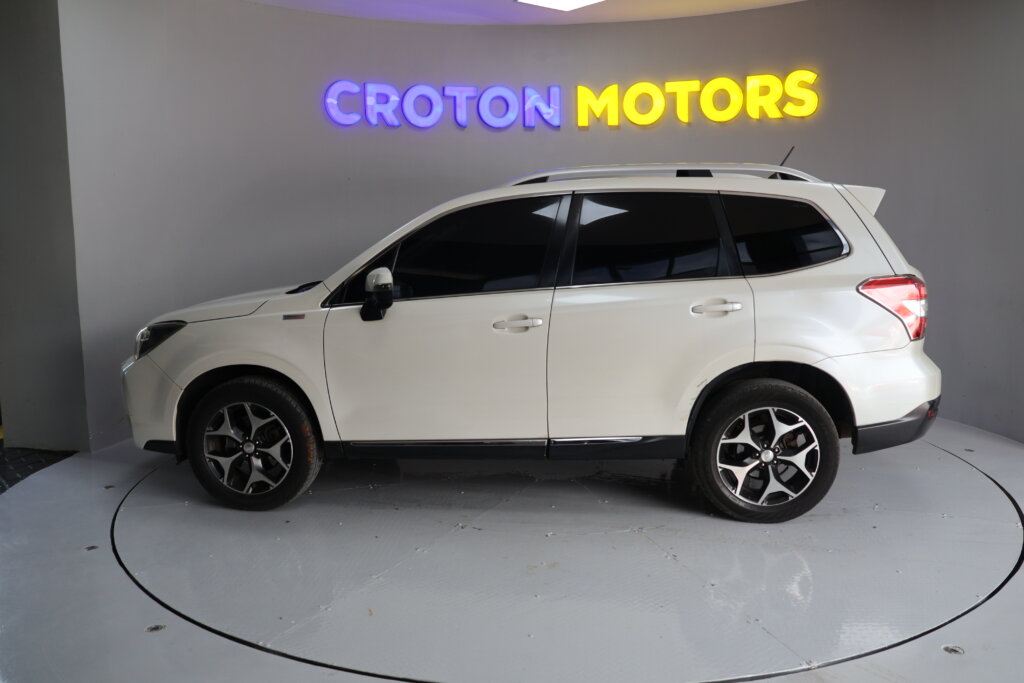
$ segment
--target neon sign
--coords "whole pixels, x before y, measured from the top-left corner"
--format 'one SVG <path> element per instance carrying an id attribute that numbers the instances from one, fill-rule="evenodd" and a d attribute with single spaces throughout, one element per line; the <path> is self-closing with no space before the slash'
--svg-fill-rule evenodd
<path id="1" fill-rule="evenodd" d="M 503 86 L 491 86 L 481 91 L 475 86 L 445 85 L 440 92 L 432 86 L 423 84 L 414 85 L 401 94 L 394 86 L 383 83 L 365 83 L 361 86 L 351 81 L 339 80 L 329 86 L 324 96 L 325 110 L 332 121 L 343 126 L 351 126 L 364 121 L 371 126 L 383 125 L 394 127 L 402 125 L 398 111 L 407 123 L 417 128 L 429 128 L 437 125 L 450 105 L 454 123 L 463 128 L 470 126 L 471 99 L 476 101 L 472 106 L 480 121 L 492 128 L 508 128 L 521 118 L 523 127 L 534 128 L 539 120 L 556 129 L 561 125 L 561 90 L 559 86 L 548 86 L 546 96 L 530 86 L 523 88 L 521 94 Z M 347 111 L 341 98 L 345 95 L 362 96 L 362 113 L 349 109 L 359 101 L 353 97 Z"/>
<path id="2" fill-rule="evenodd" d="M 811 88 L 819 76 L 813 71 L 800 69 L 783 76 L 764 74 L 746 76 L 742 83 L 728 77 L 717 77 L 704 82 L 697 80 L 668 81 L 660 84 L 643 80 L 623 88 L 617 83 L 596 91 L 583 84 L 575 86 L 575 124 L 581 130 L 600 124 L 612 128 L 620 126 L 622 117 L 636 126 L 644 127 L 663 121 L 689 125 L 698 114 L 709 121 L 723 123 L 744 115 L 753 120 L 809 117 L 818 110 L 819 94 Z M 324 92 L 323 103 L 328 117 L 339 126 L 348 127 L 364 124 L 369 126 L 431 128 L 447 119 L 460 128 L 467 128 L 477 121 L 491 128 L 504 129 L 519 123 L 525 128 L 536 128 L 540 124 L 557 130 L 562 124 L 562 88 L 556 84 L 539 89 L 524 86 L 520 91 L 497 85 L 482 89 L 471 85 L 445 85 L 439 89 L 427 84 L 416 84 L 402 91 L 386 83 L 337 80 Z"/>

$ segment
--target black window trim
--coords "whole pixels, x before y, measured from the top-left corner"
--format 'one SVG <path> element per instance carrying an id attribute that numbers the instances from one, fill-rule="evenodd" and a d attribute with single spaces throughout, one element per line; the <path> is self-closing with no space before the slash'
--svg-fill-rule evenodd
<path id="1" fill-rule="evenodd" d="M 743 274 L 739 262 L 739 255 L 732 234 L 731 225 L 727 230 L 733 245 L 733 251 L 740 276 L 749 279 L 771 277 L 802 271 L 835 263 L 851 256 L 854 250 L 852 244 L 828 213 L 818 204 L 812 200 L 806 198 L 789 195 L 738 191 L 718 191 L 720 198 L 728 195 L 751 196 L 792 201 L 806 204 L 812 207 L 820 214 L 839 237 L 844 247 L 843 251 L 839 256 L 822 262 L 770 273 L 753 274 L 747 275 Z M 724 197 L 721 201 L 724 217 L 728 226 L 728 217 L 724 209 Z"/>
<path id="2" fill-rule="evenodd" d="M 701 281 L 744 277 L 740 267 L 738 256 L 726 218 L 719 192 L 715 190 L 664 188 L 624 188 L 622 189 L 588 189 L 573 192 L 572 203 L 555 286 L 560 289 L 578 289 L 582 288 L 657 284 Z M 718 228 L 720 241 L 720 255 L 718 273 L 712 276 L 693 278 L 679 278 L 622 282 L 572 284 L 572 279 L 579 235 L 579 219 L 584 195 L 597 194 L 625 194 L 627 193 L 642 193 L 647 194 L 658 193 L 697 194 L 706 196 L 710 204 Z"/>
<path id="3" fill-rule="evenodd" d="M 817 203 L 809 199 L 790 195 L 755 192 L 665 188 L 588 189 L 568 192 L 551 188 L 547 191 L 489 199 L 458 206 L 434 217 L 386 246 L 357 267 L 321 304 L 321 308 L 346 308 L 361 306 L 362 302 L 340 303 L 349 282 L 370 263 L 397 245 L 396 256 L 404 240 L 443 217 L 460 210 L 513 199 L 550 196 L 560 196 L 560 202 L 542 270 L 542 286 L 533 288 L 406 298 L 400 300 L 406 301 L 531 291 L 544 291 L 552 288 L 567 289 L 712 280 L 716 279 L 772 277 L 827 265 L 849 257 L 854 251 L 852 244 L 826 211 Z M 571 281 L 579 232 L 579 219 L 583 195 L 593 194 L 654 193 L 657 192 L 717 195 L 719 200 L 710 202 L 720 231 L 722 254 L 725 258 L 720 259 L 719 274 L 708 277 L 572 285 Z M 828 223 L 840 238 L 845 247 L 841 256 L 819 263 L 772 273 L 744 275 L 739 260 L 739 256 L 724 207 L 724 195 L 752 196 L 801 202 L 813 207 Z"/>
<path id="4" fill-rule="evenodd" d="M 555 274 L 558 264 L 559 249 L 564 239 L 572 195 L 564 190 L 551 189 L 548 191 L 494 198 L 460 205 L 433 217 L 387 245 L 357 267 L 321 304 L 321 308 L 346 308 L 362 306 L 363 302 L 342 302 L 348 285 L 362 272 L 365 267 L 393 248 L 396 248 L 396 257 L 392 264 L 392 271 L 405 240 L 439 220 L 458 211 L 499 202 L 540 197 L 559 197 L 559 203 L 541 269 L 541 286 L 537 287 L 419 297 L 396 298 L 394 302 L 449 298 L 518 292 L 551 290 L 554 286 Z"/>

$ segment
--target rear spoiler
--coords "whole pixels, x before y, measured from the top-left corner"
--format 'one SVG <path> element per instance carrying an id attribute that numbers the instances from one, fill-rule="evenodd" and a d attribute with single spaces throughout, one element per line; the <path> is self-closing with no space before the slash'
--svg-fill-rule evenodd
<path id="1" fill-rule="evenodd" d="M 876 213 L 879 206 L 885 193 L 884 189 L 875 187 L 852 185 L 847 184 L 843 186 L 873 215 Z"/>

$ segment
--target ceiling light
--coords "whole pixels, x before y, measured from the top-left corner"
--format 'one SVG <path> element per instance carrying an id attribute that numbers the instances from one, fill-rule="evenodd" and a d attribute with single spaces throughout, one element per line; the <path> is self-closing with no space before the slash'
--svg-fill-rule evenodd
<path id="1" fill-rule="evenodd" d="M 570 11 L 574 10 L 603 1 L 604 0 L 517 0 L 518 2 L 542 7 L 564 11 Z"/>

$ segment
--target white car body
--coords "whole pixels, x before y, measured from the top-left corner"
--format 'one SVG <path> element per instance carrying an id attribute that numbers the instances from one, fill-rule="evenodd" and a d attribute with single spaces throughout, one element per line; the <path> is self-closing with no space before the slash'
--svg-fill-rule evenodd
<path id="1" fill-rule="evenodd" d="M 883 191 L 816 181 L 772 179 L 726 172 L 710 177 L 662 177 L 627 168 L 615 175 L 513 185 L 469 195 L 438 206 L 395 231 L 323 281 L 300 293 L 287 294 L 281 289 L 215 301 L 159 316 L 153 322 L 177 320 L 188 324 L 147 354 L 123 365 L 124 388 L 136 445 L 181 453 L 184 415 L 197 397 L 182 400 L 188 389 L 247 372 L 265 373 L 293 384 L 313 412 L 323 441 L 350 455 L 397 454 L 385 445 L 418 445 L 435 456 L 460 443 L 532 446 L 532 454 L 607 457 L 609 445 L 685 436 L 694 413 L 717 382 L 736 373 L 770 376 L 776 368 L 790 377 L 832 378 L 832 395 L 818 398 L 833 414 L 840 436 L 852 436 L 863 451 L 916 436 L 898 428 L 940 395 L 940 373 L 898 317 L 857 290 L 869 278 L 920 274 L 910 266 L 873 215 Z M 831 221 L 847 245 L 844 255 L 822 264 L 775 274 L 567 286 L 407 300 L 397 298 L 383 321 L 363 321 L 358 303 L 326 306 L 332 293 L 385 249 L 441 216 L 464 207 L 520 197 L 642 191 L 750 195 L 798 200 L 812 205 Z M 536 326 L 496 330 L 495 323 L 526 318 Z M 870 445 L 864 433 L 888 424 L 888 437 Z M 694 313 L 694 307 L 728 303 L 735 311 Z M 671 457 L 671 450 L 634 450 L 635 457 Z"/>

